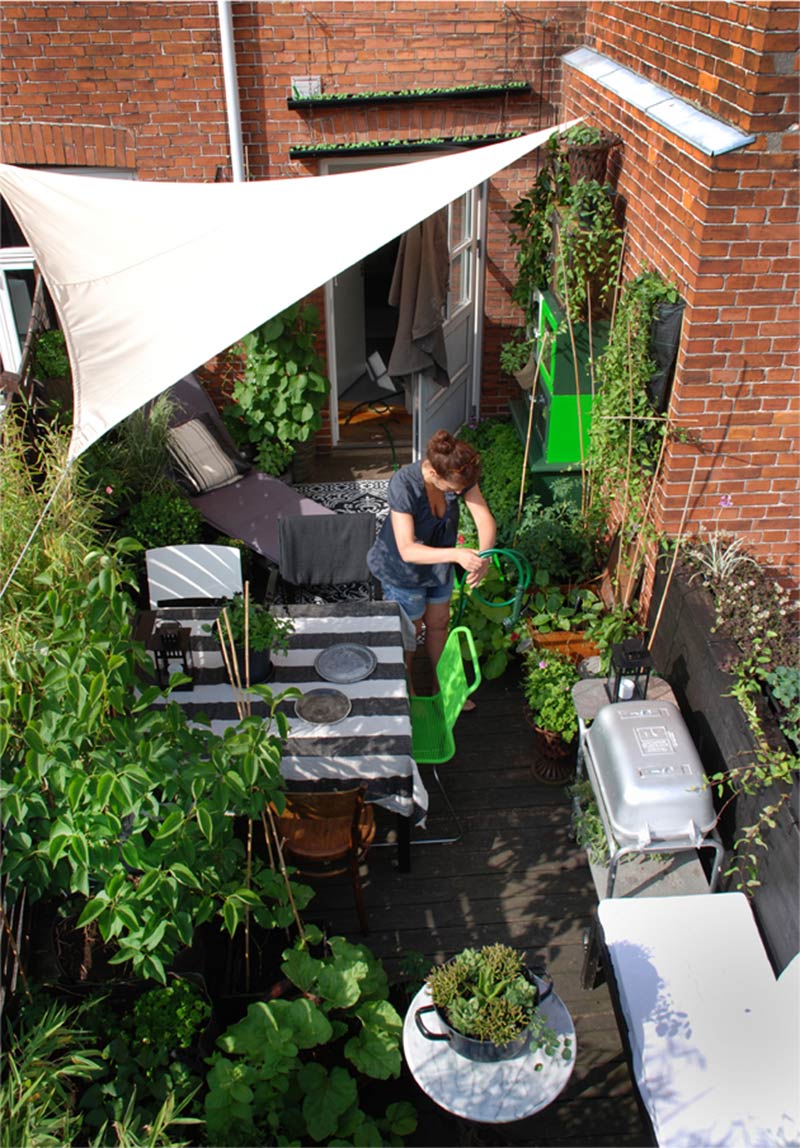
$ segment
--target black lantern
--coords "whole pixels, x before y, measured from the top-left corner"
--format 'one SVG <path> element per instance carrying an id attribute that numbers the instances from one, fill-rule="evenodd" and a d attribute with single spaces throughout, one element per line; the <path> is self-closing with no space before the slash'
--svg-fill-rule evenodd
<path id="1" fill-rule="evenodd" d="M 194 671 L 193 660 L 189 639 L 191 630 L 180 626 L 177 621 L 164 620 L 157 623 L 154 633 L 154 651 L 158 683 L 163 689 L 168 686 L 171 673 L 179 670 L 192 680 L 176 688 L 189 690 L 193 688 Z M 180 665 L 170 665 L 176 662 Z"/>
<path id="2" fill-rule="evenodd" d="M 612 646 L 609 670 L 606 685 L 606 691 L 610 701 L 614 702 L 646 698 L 649 678 L 652 667 L 652 658 L 643 638 L 630 638 Z"/>

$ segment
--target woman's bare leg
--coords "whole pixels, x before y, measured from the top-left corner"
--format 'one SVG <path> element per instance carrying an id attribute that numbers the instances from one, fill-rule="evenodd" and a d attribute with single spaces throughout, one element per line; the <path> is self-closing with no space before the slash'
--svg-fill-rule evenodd
<path id="1" fill-rule="evenodd" d="M 446 643 L 449 628 L 450 608 L 449 601 L 429 603 L 424 616 L 426 631 L 425 648 L 434 671 Z"/>
<path id="2" fill-rule="evenodd" d="M 415 652 L 406 652 L 405 658 L 407 675 L 408 693 L 413 696 L 415 692 L 413 677 L 413 667 L 415 656 Z M 424 617 L 414 621 L 416 636 L 418 640 L 423 628 Z"/>

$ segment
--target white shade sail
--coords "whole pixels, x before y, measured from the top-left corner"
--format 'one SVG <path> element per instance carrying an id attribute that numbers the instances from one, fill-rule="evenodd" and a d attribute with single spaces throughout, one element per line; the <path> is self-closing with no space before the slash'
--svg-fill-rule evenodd
<path id="1" fill-rule="evenodd" d="M 528 153 L 567 123 L 497 144 L 413 163 L 343 174 L 245 183 L 185 183 L 143 182 L 61 174 L 0 164 L 0 189 L 26 235 L 55 304 L 66 341 L 72 369 L 74 406 L 70 459 L 74 459 L 115 424 L 182 377 L 349 266 Z"/>

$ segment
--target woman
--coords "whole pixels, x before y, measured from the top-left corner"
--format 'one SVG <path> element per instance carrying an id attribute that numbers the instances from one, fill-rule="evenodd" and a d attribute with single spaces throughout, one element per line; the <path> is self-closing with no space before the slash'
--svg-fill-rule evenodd
<path id="1" fill-rule="evenodd" d="M 477 527 L 480 551 L 493 548 L 496 536 L 496 524 L 478 485 L 481 459 L 472 446 L 453 437 L 448 431 L 437 431 L 428 442 L 425 459 L 400 468 L 390 480 L 387 495 L 390 512 L 368 556 L 369 568 L 382 585 L 384 599 L 399 603 L 415 624 L 418 636 L 424 623 L 426 651 L 434 669 L 444 647 L 448 632 L 455 563 L 465 570 L 469 587 L 478 586 L 490 563 L 475 550 L 456 546 L 460 504 L 463 499 Z M 411 689 L 413 653 L 406 656 Z M 465 709 L 474 709 L 474 703 L 467 702 Z"/>

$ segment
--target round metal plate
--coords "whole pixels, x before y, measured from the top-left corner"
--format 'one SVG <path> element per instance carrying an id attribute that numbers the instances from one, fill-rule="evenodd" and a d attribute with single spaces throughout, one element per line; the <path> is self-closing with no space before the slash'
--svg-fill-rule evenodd
<path id="1" fill-rule="evenodd" d="M 357 644 L 339 643 L 322 650 L 315 660 L 314 666 L 317 672 L 324 680 L 341 683 L 351 683 L 366 679 L 373 671 L 377 663 L 377 658 L 373 651 L 367 647 Z"/>
<path id="2" fill-rule="evenodd" d="M 332 724 L 345 718 L 351 712 L 351 700 L 340 691 L 330 688 L 320 688 L 308 691 L 295 701 L 295 711 L 297 716 L 311 723 Z"/>

